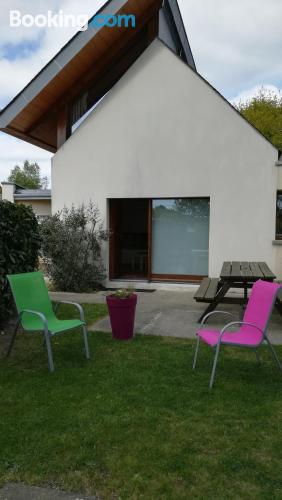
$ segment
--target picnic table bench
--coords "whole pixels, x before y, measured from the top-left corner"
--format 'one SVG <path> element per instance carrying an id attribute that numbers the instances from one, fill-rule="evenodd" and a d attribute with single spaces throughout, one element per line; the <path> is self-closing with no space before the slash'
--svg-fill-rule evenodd
<path id="1" fill-rule="evenodd" d="M 219 303 L 238 304 L 245 305 L 248 300 L 248 291 L 258 279 L 273 282 L 276 277 L 265 262 L 235 262 L 224 262 L 222 268 L 220 275 L 220 278 L 204 278 L 201 283 L 194 297 L 194 299 L 198 302 L 208 303 L 209 305 L 201 316 L 199 321 L 202 321 L 206 314 L 213 311 Z M 226 295 L 230 288 L 238 288 L 244 291 L 243 297 L 231 297 Z M 282 308 L 280 303 L 277 307 L 281 313 Z"/>
<path id="2" fill-rule="evenodd" d="M 215 297 L 217 293 L 220 280 L 217 278 L 209 278 L 205 277 L 202 281 L 194 297 L 194 299 L 198 302 L 208 302 L 212 301 Z"/>

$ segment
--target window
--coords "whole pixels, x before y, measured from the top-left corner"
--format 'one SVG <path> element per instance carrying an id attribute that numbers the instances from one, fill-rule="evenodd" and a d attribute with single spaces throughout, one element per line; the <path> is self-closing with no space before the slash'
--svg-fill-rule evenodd
<path id="1" fill-rule="evenodd" d="M 107 94 L 107 93 L 99 99 L 93 106 L 88 109 L 87 108 L 86 106 L 84 109 L 82 105 L 80 109 L 78 104 L 74 114 L 72 120 L 76 120 L 72 126 L 71 127 L 71 134 L 73 134 L 76 129 L 80 126 L 89 115 L 101 102 Z M 77 120 L 75 118 L 79 117 Z M 86 111 L 83 110 L 86 109 Z"/>
<path id="2" fill-rule="evenodd" d="M 153 200 L 152 209 L 152 275 L 158 275 L 177 276 L 181 275 L 186 276 L 201 276 L 208 275 L 209 241 L 209 232 L 210 200 L 206 198 L 184 198 L 182 199 L 167 199 Z"/>
<path id="3" fill-rule="evenodd" d="M 276 213 L 276 239 L 282 239 L 282 191 L 278 191 L 277 194 Z"/>
<path id="4" fill-rule="evenodd" d="M 178 198 L 176 199 L 122 199 L 110 200 L 110 272 L 111 278 L 126 278 L 155 280 L 192 281 L 198 281 L 203 276 L 208 276 L 209 254 L 209 240 L 210 198 Z"/>

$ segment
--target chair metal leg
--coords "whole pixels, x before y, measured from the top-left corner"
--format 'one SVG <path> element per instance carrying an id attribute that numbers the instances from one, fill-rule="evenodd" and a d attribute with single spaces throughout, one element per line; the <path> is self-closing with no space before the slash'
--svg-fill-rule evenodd
<path id="1" fill-rule="evenodd" d="M 257 360 L 259 364 L 262 364 L 261 359 L 259 353 L 257 349 L 255 349 L 255 352 Z"/>
<path id="2" fill-rule="evenodd" d="M 88 340 L 87 328 L 84 324 L 83 326 L 83 333 L 85 349 L 85 354 L 87 359 L 90 359 L 90 354 Z"/>
<path id="3" fill-rule="evenodd" d="M 9 345 L 8 350 L 6 354 L 6 358 L 8 358 L 10 355 L 15 339 L 20 325 L 20 321 L 18 320 L 16 324 L 16 326 L 12 335 L 12 337 Z"/>
<path id="4" fill-rule="evenodd" d="M 50 337 L 50 335 L 48 331 L 44 331 L 45 341 L 47 349 L 48 357 L 48 363 L 50 372 L 54 372 L 54 367 L 52 351 Z"/>
<path id="5" fill-rule="evenodd" d="M 269 347 L 272 354 L 272 356 L 274 360 L 277 364 L 279 369 L 282 371 L 282 366 L 275 349 L 274 348 L 268 337 L 266 336 L 265 338 L 267 342 Z"/>
<path id="6" fill-rule="evenodd" d="M 198 352 L 199 351 L 200 339 L 199 335 L 198 334 L 197 339 L 196 348 L 194 358 L 193 364 L 193 368 L 191 369 L 195 370 L 197 362 Z"/>
<path id="7" fill-rule="evenodd" d="M 210 380 L 210 386 L 209 384 L 210 389 L 212 389 L 214 382 L 214 381 L 216 370 L 218 359 L 220 348 L 220 343 L 218 343 L 216 347 L 216 350 L 214 360 L 212 372 Z"/>

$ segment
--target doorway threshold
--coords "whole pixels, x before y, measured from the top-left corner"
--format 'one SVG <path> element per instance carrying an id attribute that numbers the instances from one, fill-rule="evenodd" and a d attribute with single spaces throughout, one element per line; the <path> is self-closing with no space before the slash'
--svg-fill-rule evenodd
<path id="1" fill-rule="evenodd" d="M 118 279 L 112 279 L 114 280 L 109 280 L 104 284 L 107 289 L 115 290 L 121 288 L 132 288 L 136 291 L 172 291 L 196 291 L 199 286 L 199 283 L 167 282 L 159 282 L 140 280 Z"/>

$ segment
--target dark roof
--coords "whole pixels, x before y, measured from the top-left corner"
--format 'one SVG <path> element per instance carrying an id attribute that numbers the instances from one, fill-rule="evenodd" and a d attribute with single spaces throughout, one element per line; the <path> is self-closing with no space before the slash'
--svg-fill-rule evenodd
<path id="1" fill-rule="evenodd" d="M 16 189 L 14 196 L 15 199 L 51 199 L 51 190 L 49 189 Z"/>
<path id="2" fill-rule="evenodd" d="M 163 0 L 163 4 L 160 15 L 164 11 L 164 14 L 167 19 L 168 26 L 170 31 L 176 40 L 175 40 L 178 46 L 177 48 L 181 55 L 181 57 L 190 67 L 196 71 L 196 67 L 194 59 L 185 27 L 181 13 L 178 3 L 178 0 Z M 166 41 L 159 32 L 159 36 L 166 44 Z"/>
<path id="3" fill-rule="evenodd" d="M 4 185 L 15 185 L 16 189 L 18 188 L 21 189 L 25 189 L 24 187 L 18 184 L 13 183 L 15 182 L 6 181 L 2 181 L 1 184 Z"/>

